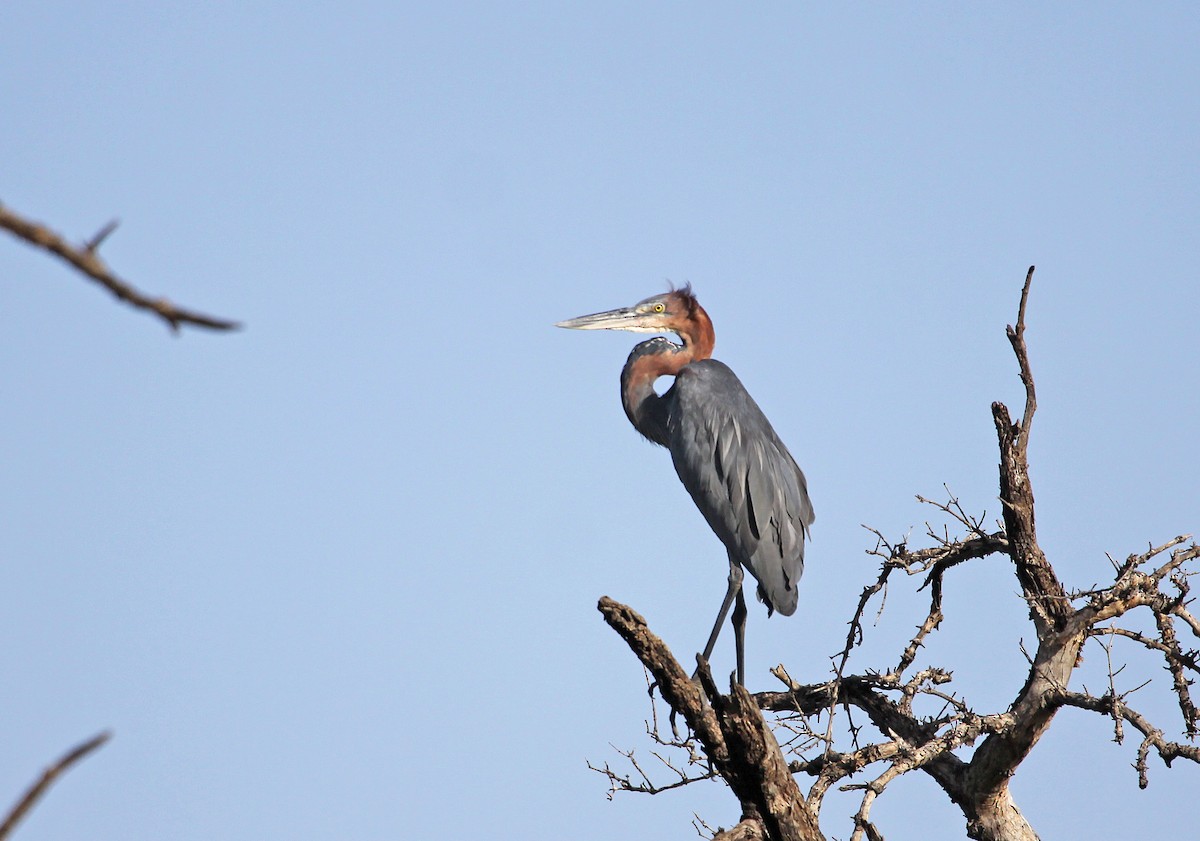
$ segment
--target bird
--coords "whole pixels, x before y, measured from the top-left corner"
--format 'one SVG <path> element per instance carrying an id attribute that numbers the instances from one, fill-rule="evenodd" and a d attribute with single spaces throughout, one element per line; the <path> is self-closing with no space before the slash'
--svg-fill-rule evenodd
<path id="1" fill-rule="evenodd" d="M 793 615 L 798 605 L 798 583 L 803 572 L 805 540 L 815 519 L 804 473 L 737 376 L 727 365 L 711 357 L 716 339 L 712 323 L 688 284 L 629 306 L 557 322 L 557 327 L 581 330 L 615 330 L 676 335 L 681 344 L 660 335 L 635 345 L 620 374 L 622 406 L 631 424 L 646 439 L 669 450 L 676 473 L 707 522 L 726 549 L 729 563 L 728 588 L 701 657 L 708 662 L 732 604 L 738 684 L 745 685 L 744 645 L 747 610 L 742 588 L 745 570 L 757 581 L 757 596 L 766 606 L 769 614 Z M 674 377 L 673 383 L 661 396 L 653 386 L 660 377 Z"/>

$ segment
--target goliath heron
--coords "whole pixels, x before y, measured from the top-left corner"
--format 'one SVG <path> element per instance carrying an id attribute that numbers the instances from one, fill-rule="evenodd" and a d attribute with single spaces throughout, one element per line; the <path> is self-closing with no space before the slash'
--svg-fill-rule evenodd
<path id="1" fill-rule="evenodd" d="M 726 365 L 710 357 L 714 344 L 713 324 L 688 286 L 643 300 L 633 306 L 561 321 L 556 326 L 574 329 L 604 329 L 651 333 L 675 333 L 682 341 L 682 346 L 660 336 L 634 346 L 621 373 L 622 406 L 635 429 L 649 440 L 669 449 L 677 474 L 714 532 L 726 547 L 729 564 L 728 589 L 703 652 L 705 660 L 709 659 L 732 603 L 738 682 L 744 684 L 744 634 L 747 611 L 742 590 L 743 567 L 757 580 L 757 594 L 770 613 L 793 614 L 797 606 L 797 585 L 803 570 L 805 537 L 814 517 L 803 472 L 737 377 Z M 655 393 L 654 382 L 661 376 L 674 376 L 674 384 L 662 395 Z"/>

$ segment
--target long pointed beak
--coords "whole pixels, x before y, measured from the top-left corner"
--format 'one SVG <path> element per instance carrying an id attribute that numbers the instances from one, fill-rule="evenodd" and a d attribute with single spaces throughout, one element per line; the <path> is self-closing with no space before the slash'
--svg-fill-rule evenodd
<path id="1" fill-rule="evenodd" d="M 627 307 L 578 317 L 558 322 L 555 326 L 569 329 L 592 330 L 622 330 L 640 332 L 660 332 L 662 327 L 652 322 L 653 317 L 644 313 L 639 313 L 633 308 Z"/>

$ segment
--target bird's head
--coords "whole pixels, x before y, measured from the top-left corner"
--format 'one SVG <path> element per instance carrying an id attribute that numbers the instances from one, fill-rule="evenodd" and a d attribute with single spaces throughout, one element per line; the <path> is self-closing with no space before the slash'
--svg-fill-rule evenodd
<path id="1" fill-rule="evenodd" d="M 618 330 L 646 333 L 676 333 L 687 346 L 695 345 L 711 347 L 713 331 L 710 320 L 693 295 L 689 286 L 645 299 L 632 306 L 596 313 L 558 322 L 556 326 L 569 329 L 592 330 Z"/>

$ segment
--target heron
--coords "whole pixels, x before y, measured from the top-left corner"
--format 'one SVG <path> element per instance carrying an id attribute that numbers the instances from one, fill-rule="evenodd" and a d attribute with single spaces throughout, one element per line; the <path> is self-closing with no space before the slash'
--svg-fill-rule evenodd
<path id="1" fill-rule="evenodd" d="M 583 330 L 615 330 L 676 335 L 681 345 L 661 335 L 635 345 L 621 371 L 621 397 L 625 413 L 635 429 L 648 440 L 669 450 L 676 473 L 705 519 L 726 549 L 729 563 L 728 588 L 701 657 L 709 660 L 732 604 L 738 683 L 744 685 L 744 648 L 747 611 L 742 585 L 746 569 L 757 581 L 757 595 L 769 612 L 792 616 L 798 604 L 797 586 L 804 567 L 804 544 L 814 517 L 804 474 L 755 401 L 729 366 L 711 357 L 715 340 L 712 322 L 688 285 L 625 307 L 557 322 L 558 327 Z M 661 396 L 654 388 L 656 380 L 674 376 L 674 383 Z"/>

